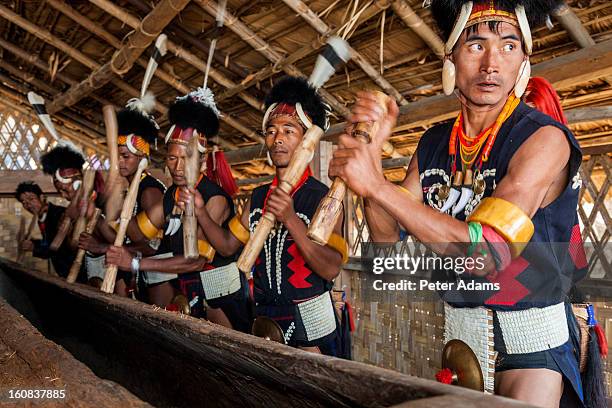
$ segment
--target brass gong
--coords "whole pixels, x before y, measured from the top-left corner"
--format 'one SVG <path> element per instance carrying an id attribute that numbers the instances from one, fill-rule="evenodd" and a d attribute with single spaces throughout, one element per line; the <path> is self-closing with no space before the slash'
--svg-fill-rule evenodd
<path id="1" fill-rule="evenodd" d="M 477 357 L 470 347 L 464 342 L 457 339 L 452 339 L 445 346 L 442 353 L 442 369 L 447 368 L 451 370 L 453 374 L 452 380 L 452 384 L 471 389 L 484 392 L 484 380 L 479 362 Z"/>
<path id="2" fill-rule="evenodd" d="M 252 327 L 252 334 L 258 337 L 277 342 L 285 344 L 284 334 L 282 329 L 276 321 L 267 317 L 262 316 L 255 318 Z"/>
<path id="3" fill-rule="evenodd" d="M 176 305 L 179 312 L 186 315 L 190 315 L 190 307 L 188 299 L 182 294 L 178 294 L 172 299 L 171 303 Z"/>

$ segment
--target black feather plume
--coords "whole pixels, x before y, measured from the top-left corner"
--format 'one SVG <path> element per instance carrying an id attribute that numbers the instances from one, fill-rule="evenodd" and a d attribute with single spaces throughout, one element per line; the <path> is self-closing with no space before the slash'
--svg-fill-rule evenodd
<path id="1" fill-rule="evenodd" d="M 194 101 L 191 97 L 178 98 L 170 107 L 168 114 L 169 122 L 183 129 L 194 128 L 205 135 L 207 138 L 214 137 L 219 132 L 219 118 L 213 109 L 205 104 Z"/>
<path id="2" fill-rule="evenodd" d="M 325 130 L 326 116 L 326 107 L 321 97 L 315 89 L 309 85 L 306 79 L 291 76 L 287 76 L 279 80 L 270 91 L 265 100 L 266 109 L 274 103 L 285 103 L 290 105 L 294 105 L 299 102 L 302 106 L 303 110 L 308 114 L 314 124 Z"/>
<path id="3" fill-rule="evenodd" d="M 48 152 L 41 156 L 41 163 L 43 170 L 46 174 L 53 175 L 57 169 L 65 169 L 72 168 L 81 169 L 86 160 L 83 155 L 74 145 L 66 143 L 58 143 L 58 145 Z"/>
<path id="4" fill-rule="evenodd" d="M 562 4 L 564 0 L 494 0 L 495 8 L 513 13 L 517 5 L 524 5 L 529 25 L 532 30 L 542 24 L 553 10 Z M 460 12 L 461 8 L 468 1 L 464 0 L 432 0 L 431 5 L 431 11 L 434 18 L 446 41 L 450 35 Z M 480 4 L 489 4 L 491 0 L 473 0 L 474 6 Z"/>
<path id="5" fill-rule="evenodd" d="M 133 109 L 128 108 L 124 108 L 117 113 L 118 129 L 119 134 L 126 136 L 130 134 L 134 134 L 141 137 L 146 140 L 149 144 L 153 144 L 158 134 L 158 130 L 155 123 L 145 114 Z"/>

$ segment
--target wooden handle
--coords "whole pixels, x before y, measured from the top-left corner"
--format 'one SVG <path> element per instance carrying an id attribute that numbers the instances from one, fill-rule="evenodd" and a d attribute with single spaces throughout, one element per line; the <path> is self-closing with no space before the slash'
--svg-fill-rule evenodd
<path id="1" fill-rule="evenodd" d="M 79 205 L 81 205 L 79 217 L 76 220 L 72 235 L 72 243 L 75 248 L 78 244 L 78 241 L 81 234 L 85 229 L 87 216 L 86 218 L 90 195 L 92 194 L 96 171 L 89 167 L 85 172 L 83 180 L 83 187 L 81 191 L 80 201 Z"/>
<path id="2" fill-rule="evenodd" d="M 58 231 L 50 245 L 50 251 L 57 251 L 60 246 L 61 246 L 69 231 L 72 221 L 69 217 L 64 214 L 64 216 L 58 228 Z"/>
<path id="3" fill-rule="evenodd" d="M 324 132 L 321 128 L 314 125 L 304 134 L 302 142 L 294 152 L 289 162 L 285 176 L 279 184 L 279 188 L 288 193 L 290 192 L 300 179 L 313 157 L 315 148 Z M 266 213 L 260 220 L 253 234 L 245 246 L 237 262 L 238 268 L 246 274 L 249 274 L 257 258 L 263 247 L 266 240 L 276 221 L 275 217 L 271 213 Z"/>
<path id="4" fill-rule="evenodd" d="M 118 165 L 118 147 L 117 143 L 118 135 L 118 125 L 114 106 L 106 104 L 103 108 L 103 114 L 106 132 L 106 137 L 110 164 L 108 176 L 106 180 L 105 205 L 105 215 L 107 220 L 115 220 L 119 216 L 122 188 Z"/>
<path id="5" fill-rule="evenodd" d="M 182 217 L 183 235 L 183 257 L 190 259 L 194 259 L 199 257 L 197 237 L 198 222 L 195 214 L 194 197 L 187 203 Z M 196 185 L 200 171 L 199 139 L 197 132 L 195 132 L 189 142 L 187 149 L 187 155 L 185 165 L 185 178 L 188 186 L 198 187 Z"/>
<path id="6" fill-rule="evenodd" d="M 80 271 L 83 260 L 85 253 L 85 249 L 79 249 L 77 253 L 76 257 L 72 265 L 66 280 L 69 283 L 75 283 Z M 93 233 L 100 214 L 102 210 L 95 208 L 94 212 L 91 217 L 88 221 L 86 226 L 85 231 L 89 234 Z"/>
<path id="7" fill-rule="evenodd" d="M 335 227 L 342 212 L 342 203 L 347 190 L 347 186 L 343 180 L 339 178 L 335 178 L 331 187 L 327 194 L 319 204 L 308 230 L 307 236 L 315 242 L 321 245 L 326 245 Z M 376 134 L 380 126 L 379 122 L 368 121 L 357 123 L 354 128 L 351 135 L 363 143 L 370 143 L 372 139 Z M 376 98 L 380 107 L 383 109 L 383 116 L 387 116 L 387 102 L 389 97 L 384 93 L 377 91 L 372 91 Z"/>
<path id="8" fill-rule="evenodd" d="M 131 183 L 126 197 L 123 203 L 118 231 L 115 239 L 114 246 L 122 246 L 124 241 L 129 223 L 133 215 L 133 210 L 137 195 L 142 173 L 146 168 L 148 163 L 146 158 L 142 158 L 140 162 L 137 170 Z M 113 294 L 117 272 L 117 265 L 108 265 L 103 282 L 100 289 L 104 292 Z"/>
<path id="9" fill-rule="evenodd" d="M 22 263 L 25 256 L 25 252 L 21 246 L 21 241 L 29 240 L 33 232 L 34 228 L 37 223 L 38 219 L 38 215 L 33 215 L 31 218 L 30 223 L 26 232 L 24 236 L 21 224 L 20 225 L 20 230 L 18 233 L 18 249 L 17 260 L 16 258 L 17 263 Z M 23 224 L 25 221 L 25 217 L 24 219 L 22 215 L 21 220 Z"/>
<path id="10" fill-rule="evenodd" d="M 337 176 L 334 180 L 330 189 L 319 205 L 307 232 L 307 236 L 319 245 L 326 245 L 342 212 L 344 195 L 345 197 L 347 189 L 345 182 Z"/>

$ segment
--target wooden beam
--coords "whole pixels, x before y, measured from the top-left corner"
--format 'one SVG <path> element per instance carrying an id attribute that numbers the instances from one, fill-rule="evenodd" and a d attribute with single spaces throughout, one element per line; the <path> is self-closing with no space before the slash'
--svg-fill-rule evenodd
<path id="1" fill-rule="evenodd" d="M 552 14 L 567 32 L 570 37 L 576 44 L 582 48 L 587 48 L 595 45 L 595 42 L 581 22 L 579 18 L 568 5 L 564 3 L 552 12 Z"/>
<path id="2" fill-rule="evenodd" d="M 40 186 L 44 194 L 57 194 L 57 191 L 54 186 L 52 177 L 50 175 L 44 174 L 42 170 L 0 170 L 0 196 L 9 196 L 14 194 L 17 185 L 21 182 L 31 180 Z"/>
<path id="3" fill-rule="evenodd" d="M 0 60 L 0 68 L 5 70 L 10 74 L 22 80 L 24 83 L 18 83 L 3 75 L 0 75 L 3 81 L 18 89 L 25 94 L 31 90 L 37 91 L 42 90 L 50 95 L 55 95 L 60 92 L 43 81 L 38 79 L 32 75 L 13 66 L 6 60 Z M 74 121 L 78 122 L 87 128 L 93 133 L 98 133 L 101 137 L 104 133 L 104 129 L 98 125 L 77 114 L 68 111 L 63 113 Z"/>
<path id="4" fill-rule="evenodd" d="M 95 70 L 101 67 L 99 63 L 63 41 L 57 38 L 49 31 L 30 22 L 0 3 L 0 17 L 1 17 L 18 26 L 68 55 L 68 56 L 92 70 Z M 133 97 L 139 97 L 139 91 L 123 81 L 115 78 L 112 83 L 117 87 Z M 167 109 L 159 103 L 156 103 L 156 110 L 162 113 L 166 113 Z"/>
<path id="5" fill-rule="evenodd" d="M 438 58 L 443 59 L 445 54 L 443 41 L 440 38 L 416 13 L 405 0 L 394 0 L 391 5 L 396 15 L 401 18 L 406 25 L 425 42 Z"/>
<path id="6" fill-rule="evenodd" d="M 197 50 L 200 55 L 208 55 L 209 51 L 209 45 L 204 41 L 188 31 L 179 24 L 173 24 L 167 28 L 177 33 L 179 39 L 186 42 Z M 217 48 L 213 55 L 213 59 L 220 65 L 234 74 L 240 77 L 243 77 L 249 74 L 249 70 L 238 64 L 227 54 L 224 51 Z M 134 5 L 136 7 L 142 12 L 146 14 L 153 8 L 145 0 L 128 0 L 130 4 Z"/>
<path id="7" fill-rule="evenodd" d="M 565 116 L 570 124 L 575 124 L 587 122 L 596 122 L 604 120 L 612 120 L 612 105 L 607 106 L 599 106 L 580 108 L 571 109 L 565 112 Z"/>
<path id="8" fill-rule="evenodd" d="M 91 0 L 91 2 L 114 17 L 134 28 L 138 27 L 139 23 L 138 18 L 132 15 L 116 5 L 107 0 Z M 206 68 L 206 62 L 194 54 L 178 45 L 168 39 L 167 46 L 169 51 L 175 54 L 178 58 L 182 59 L 199 70 L 203 73 Z M 238 120 L 227 115 L 222 115 L 220 119 L 249 138 L 259 143 L 263 143 L 263 137 Z M 160 78 L 183 94 L 186 94 L 192 90 L 170 74 L 158 68 L 154 74 Z M 209 74 L 212 79 L 225 87 L 235 86 L 235 84 L 218 71 L 211 67 Z M 242 92 L 239 96 L 248 104 L 258 110 L 262 111 L 263 103 L 245 92 Z M 226 141 L 221 141 L 221 146 L 225 148 L 235 148 L 235 145 Z"/>
<path id="9" fill-rule="evenodd" d="M 77 85 L 73 86 L 68 90 L 54 99 L 48 106 L 49 113 L 56 112 L 79 101 L 80 99 L 109 82 L 116 75 L 121 76 L 127 73 L 132 67 L 134 63 L 144 51 L 157 37 L 161 32 L 184 7 L 188 4 L 190 0 L 161 0 L 155 7 L 142 21 L 132 34 L 128 38 L 125 45 L 114 53 L 110 61 L 93 71 L 87 78 Z"/>
<path id="10" fill-rule="evenodd" d="M 36 54 L 31 54 L 0 37 L 0 47 L 1 47 L 8 51 L 27 63 L 33 65 L 40 70 L 46 73 L 49 73 L 49 77 L 51 77 L 48 64 L 39 59 Z M 76 80 L 62 72 L 56 72 L 55 77 L 66 84 L 71 85 L 78 83 Z M 103 105 L 115 105 L 112 102 L 104 98 L 92 94 L 91 97 Z"/>
<path id="11" fill-rule="evenodd" d="M 233 32 L 246 42 L 258 52 L 275 64 L 280 63 L 284 60 L 284 56 L 278 52 L 245 24 L 232 14 L 226 11 L 225 16 L 225 25 Z M 344 117 L 349 116 L 349 110 L 333 96 L 322 88 L 318 91 L 324 99 L 338 112 Z M 194 0 L 200 7 L 213 16 L 217 14 L 218 4 L 213 1 L 205 0 Z M 283 71 L 289 75 L 307 77 L 298 68 L 293 65 L 283 67 Z"/>
<path id="12" fill-rule="evenodd" d="M 408 101 L 381 75 L 378 72 L 359 52 L 351 48 L 352 57 L 352 61 L 356 62 L 359 67 L 379 86 L 388 94 L 396 99 L 400 105 L 407 105 Z M 282 0 L 286 4 L 308 22 L 315 30 L 321 34 L 325 34 L 331 31 L 330 27 L 321 19 L 301 0 Z"/>
<path id="13" fill-rule="evenodd" d="M 65 345 L 69 348 L 81 343 L 83 357 L 91 359 L 94 366 L 101 365 L 110 359 L 117 368 L 126 372 L 121 383 L 129 389 L 145 384 L 147 397 L 161 406 L 177 405 L 188 406 L 250 406 L 262 401 L 259 405 L 314 407 L 320 406 L 347 407 L 392 406 L 400 402 L 444 395 L 457 395 L 460 406 L 471 407 L 478 403 L 493 407 L 519 407 L 527 405 L 459 387 L 447 386 L 436 382 L 357 362 L 311 353 L 233 330 L 199 319 L 191 318 L 118 296 L 109 296 L 89 286 L 69 284 L 62 279 L 24 268 L 14 263 L 0 260 L 0 277 L 8 276 L 14 284 L 14 291 L 32 302 L 46 325 L 65 337 L 78 340 Z M 97 364 L 87 350 L 93 348 L 101 353 Z M 172 393 L 167 388 L 168 382 L 172 382 Z M 185 367 L 189 367 L 189 375 L 185 375 Z"/>
<path id="14" fill-rule="evenodd" d="M 566 31 L 572 40 L 581 48 L 586 48 L 594 46 L 596 43 L 582 23 L 580 19 L 566 3 L 564 3 L 553 11 L 552 14 Z M 612 84 L 612 76 L 608 76 L 603 79 L 610 84 Z"/>
<path id="15" fill-rule="evenodd" d="M 284 70 L 287 66 L 291 65 L 308 56 L 315 51 L 320 49 L 325 44 L 331 33 L 320 35 L 309 43 L 301 47 L 293 53 L 287 56 L 281 61 L 277 63 L 270 64 L 257 72 L 248 76 L 245 80 L 241 81 L 236 87 L 229 88 L 217 96 L 217 100 L 221 101 L 234 95 L 239 92 L 248 88 L 272 76 L 280 70 Z M 388 0 L 376 0 L 373 5 L 367 8 L 358 19 L 356 25 L 363 21 L 367 21 L 375 15 L 386 9 L 390 6 Z"/>

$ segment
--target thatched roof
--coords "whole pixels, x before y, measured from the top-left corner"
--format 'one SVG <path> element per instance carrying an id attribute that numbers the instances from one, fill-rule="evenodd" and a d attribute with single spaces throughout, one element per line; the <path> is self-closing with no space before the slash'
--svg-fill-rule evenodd
<path id="1" fill-rule="evenodd" d="M 434 122 L 448 117 L 454 108 L 453 102 L 435 95 L 441 94 L 441 60 L 436 54 L 436 33 L 429 9 L 423 8 L 421 0 L 325 0 L 309 1 L 229 0 L 225 28 L 218 42 L 210 82 L 224 116 L 218 141 L 226 151 L 257 145 L 260 141 L 261 103 L 272 82 L 287 73 L 308 75 L 327 35 L 334 33 L 344 34 L 359 56 L 325 85 L 326 96 L 332 103 L 336 117 L 332 122 L 341 122 L 354 98 L 353 93 L 360 88 L 381 88 L 395 96 L 405 112 L 391 141 L 398 153 L 410 155 L 423 131 Z M 86 81 L 92 73 L 106 67 L 118 49 L 123 48 L 138 34 L 147 41 L 146 31 L 137 28 L 153 7 L 176 6 L 181 1 L 109 0 L 74 1 L 50 0 L 8 0 L 0 4 L 0 77 L 2 97 L 20 104 L 27 90 L 34 90 L 46 98 L 58 123 L 77 131 L 104 150 L 104 126 L 101 113 L 103 105 L 109 102 L 121 108 L 140 86 L 151 46 L 121 75 L 111 74 L 108 81 L 93 84 Z M 572 26 L 567 17 L 553 18 L 553 28 L 544 27 L 535 31 L 534 71 L 548 77 L 557 86 L 566 110 L 596 106 L 612 106 L 611 69 L 612 2 L 605 0 L 568 1 L 570 16 L 577 16 L 583 28 Z M 150 87 L 159 99 L 157 117 L 161 119 L 162 131 L 166 130 L 165 109 L 174 98 L 201 84 L 217 5 L 214 1 L 192 0 L 166 25 L 161 26 L 170 40 L 169 51 Z M 574 111 L 581 123 L 572 126 L 585 146 L 611 143 L 611 121 L 601 117 L 592 120 L 587 111 Z M 260 159 L 233 165 L 239 178 L 252 178 L 271 173 L 272 169 Z M 435 32 L 419 34 L 407 26 L 420 19 Z M 440 99 L 438 111 L 426 108 L 432 97 Z M 558 66 L 561 56 L 567 56 L 567 71 Z M 90 94 L 75 86 L 94 87 Z M 235 154 L 243 159 L 261 155 Z M 607 59 L 607 67 L 602 65 L 601 58 Z"/>

